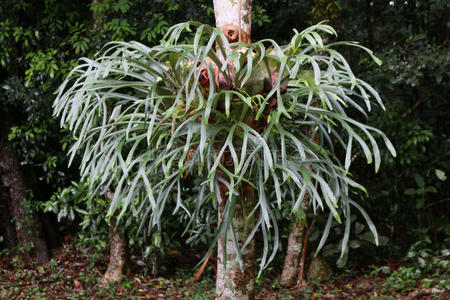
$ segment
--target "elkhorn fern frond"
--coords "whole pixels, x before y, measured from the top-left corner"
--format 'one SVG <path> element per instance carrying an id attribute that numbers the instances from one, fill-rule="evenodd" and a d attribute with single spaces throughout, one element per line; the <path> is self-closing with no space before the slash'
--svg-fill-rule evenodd
<path id="1" fill-rule="evenodd" d="M 185 209 L 180 180 L 187 176 L 195 176 L 204 180 L 198 191 L 196 211 L 188 212 L 194 221 L 200 207 L 208 199 L 231 202 L 238 194 L 240 185 L 245 182 L 256 190 L 259 199 L 253 213 L 259 210 L 256 226 L 262 230 L 265 240 L 268 231 L 273 227 L 276 242 L 271 257 L 264 251 L 261 266 L 265 266 L 277 252 L 278 232 L 274 211 L 284 202 L 290 204 L 294 213 L 302 209 L 302 200 L 308 193 L 314 211 L 327 210 L 339 223 L 342 215 L 349 220 L 350 204 L 362 210 L 376 238 L 375 227 L 361 207 L 350 199 L 349 188 L 365 189 L 349 178 L 348 171 L 355 142 L 362 148 L 368 163 L 375 162 L 375 171 L 380 167 L 380 152 L 374 134 L 381 137 L 393 156 L 396 150 L 381 131 L 355 120 L 345 112 L 353 107 L 365 115 L 375 105 L 385 108 L 376 91 L 368 84 L 354 75 L 346 60 L 334 47 L 341 45 L 357 46 L 365 50 L 378 62 L 370 50 L 351 42 L 326 44 L 321 34 L 336 35 L 332 27 L 320 23 L 296 34 L 288 45 L 281 46 L 272 40 L 263 40 L 251 44 L 229 43 L 220 31 L 207 25 L 189 22 L 171 27 L 161 45 L 148 47 L 136 42 L 115 42 L 107 44 L 102 55 L 94 60 L 82 59 L 60 87 L 54 105 L 55 116 L 61 117 L 61 126 L 69 127 L 76 139 L 70 151 L 71 155 L 82 154 L 81 174 L 91 182 L 91 193 L 98 193 L 112 186 L 115 192 L 109 208 L 109 215 L 120 209 L 119 217 L 129 209 L 134 215 L 142 216 L 141 225 L 158 226 L 167 201 L 176 201 L 176 207 Z M 228 204 L 218 233 L 223 234 L 231 227 L 232 206 Z M 346 150 L 344 167 L 334 153 L 335 140 Z M 193 25 L 196 29 L 192 43 L 179 42 L 181 36 L 188 33 Z M 228 199 L 221 199 L 218 187 L 220 181 L 229 189 Z M 325 230 L 320 247 L 328 235 Z"/>

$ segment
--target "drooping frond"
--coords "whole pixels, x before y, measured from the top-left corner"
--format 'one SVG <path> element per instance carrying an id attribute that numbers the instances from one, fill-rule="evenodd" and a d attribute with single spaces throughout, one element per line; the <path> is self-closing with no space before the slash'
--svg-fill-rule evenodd
<path id="1" fill-rule="evenodd" d="M 260 228 L 266 240 L 268 231 L 273 229 L 278 242 L 277 224 L 273 213 L 283 202 L 290 203 L 294 212 L 301 210 L 304 197 L 308 194 L 314 211 L 327 210 L 339 223 L 342 216 L 348 218 L 351 204 L 365 213 L 360 206 L 350 199 L 349 190 L 353 188 L 365 189 L 350 178 L 348 172 L 355 143 L 361 147 L 368 163 L 375 162 L 375 171 L 379 169 L 381 158 L 376 136 L 380 136 L 393 155 L 395 151 L 391 143 L 381 131 L 355 120 L 346 113 L 349 108 L 359 110 L 365 117 L 373 105 L 384 107 L 378 94 L 370 85 L 355 76 L 346 60 L 334 47 L 342 45 L 359 46 L 375 58 L 370 50 L 351 42 L 326 44 L 322 34 L 337 35 L 331 26 L 319 24 L 295 34 L 288 45 L 281 46 L 272 40 L 263 40 L 251 44 L 229 43 L 220 31 L 207 25 L 190 22 L 171 27 L 161 45 L 148 47 L 137 42 L 114 42 L 106 45 L 102 55 L 94 60 L 82 59 L 60 87 L 54 105 L 55 116 L 61 117 L 61 124 L 72 131 L 76 140 L 70 151 L 72 160 L 77 153 L 82 155 L 81 174 L 89 180 L 92 194 L 103 191 L 112 186 L 115 192 L 109 210 L 110 215 L 119 210 L 119 217 L 128 210 L 141 219 L 141 226 L 157 226 L 168 201 L 176 201 L 176 208 L 187 212 L 194 221 L 202 204 L 209 199 L 232 202 L 239 192 L 239 186 L 245 183 L 253 187 L 259 196 L 254 212 L 259 210 L 256 227 L 251 236 Z M 187 211 L 181 190 L 182 180 L 190 175 L 202 178 L 194 211 Z M 224 234 L 232 228 L 231 211 L 227 211 L 218 233 Z M 346 151 L 343 167 L 334 153 L 335 141 Z M 221 199 L 217 187 L 219 181 L 229 189 L 228 199 Z M 271 255 L 264 251 L 261 266 L 267 265 L 278 249 L 275 245 Z M 195 27 L 192 44 L 181 42 L 183 36 L 191 31 Z"/>

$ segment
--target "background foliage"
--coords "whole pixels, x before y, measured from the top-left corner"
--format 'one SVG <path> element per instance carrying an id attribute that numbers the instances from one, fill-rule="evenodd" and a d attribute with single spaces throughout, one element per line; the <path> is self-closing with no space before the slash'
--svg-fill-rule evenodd
<path id="1" fill-rule="evenodd" d="M 387 257 L 404 257 L 411 246 L 429 249 L 448 248 L 448 217 L 450 193 L 447 178 L 450 170 L 449 101 L 450 88 L 449 81 L 448 20 L 450 16 L 450 3 L 444 0 L 412 1 L 327 1 L 323 0 L 305 1 L 273 0 L 269 1 L 255 1 L 253 39 L 272 38 L 281 43 L 286 43 L 293 33 L 285 28 L 302 28 L 327 18 L 343 40 L 355 40 L 372 49 L 383 62 L 381 69 L 365 57 L 363 52 L 344 53 L 359 76 L 377 87 L 389 113 L 376 110 L 369 120 L 371 124 L 384 131 L 394 144 L 399 154 L 395 160 L 382 150 L 383 163 L 379 173 L 374 176 L 372 166 L 367 166 L 363 155 L 354 155 L 354 177 L 368 188 L 369 194 L 365 207 L 377 225 L 378 231 L 390 241 L 385 247 L 374 248 L 369 241 L 360 237 L 368 228 L 360 228 L 364 220 L 354 219 L 352 227 L 353 245 L 350 249 L 367 260 L 382 261 Z M 9 136 L 28 174 L 34 201 L 46 210 L 56 212 L 55 217 L 46 216 L 61 229 L 58 235 L 78 233 L 87 246 L 88 236 L 95 235 L 106 244 L 106 230 L 101 200 L 95 201 L 73 196 L 82 191 L 83 182 L 78 182 L 78 166 L 68 169 L 65 148 L 70 139 L 51 117 L 51 104 L 54 98 L 53 92 L 81 56 L 91 57 L 107 42 L 113 40 L 135 40 L 154 46 L 169 26 L 182 21 L 193 20 L 213 24 L 212 1 L 179 1 L 175 0 L 143 1 L 106 0 L 102 1 L 71 1 L 67 0 L 15 1 L 5 0 L 0 3 L 0 95 L 1 109 L 14 116 Z M 201 213 L 205 220 L 198 225 L 197 236 L 191 243 L 204 243 L 212 237 L 207 224 L 214 224 L 216 219 L 205 212 Z M 173 226 L 174 236 L 161 239 L 166 246 L 158 248 L 167 253 L 183 244 L 183 240 L 178 238 L 181 228 Z M 139 242 L 135 250 L 144 253 L 151 251 L 161 240 Z M 69 215 L 72 208 L 74 222 L 65 221 L 57 224 L 56 215 Z M 338 233 L 334 238 L 338 248 L 342 228 L 337 225 L 332 231 Z M 324 222 L 319 218 L 316 223 L 317 231 Z M 60 192 L 75 181 L 69 189 L 74 192 Z M 84 220 L 83 227 L 78 227 L 78 222 Z"/>

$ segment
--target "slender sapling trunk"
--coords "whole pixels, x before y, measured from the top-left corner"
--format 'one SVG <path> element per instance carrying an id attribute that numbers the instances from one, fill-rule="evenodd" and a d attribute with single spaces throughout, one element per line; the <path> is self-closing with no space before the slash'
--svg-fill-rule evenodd
<path id="1" fill-rule="evenodd" d="M 128 239 L 126 234 L 120 232 L 120 230 L 117 226 L 116 217 L 112 216 L 110 220 L 109 230 L 110 250 L 109 262 L 107 270 L 103 277 L 103 283 L 106 284 L 110 282 L 116 282 L 121 280 L 122 275 L 131 276 L 131 271 L 130 262 L 128 254 Z M 113 198 L 113 194 L 110 190 L 105 193 L 105 197 L 108 203 Z"/>

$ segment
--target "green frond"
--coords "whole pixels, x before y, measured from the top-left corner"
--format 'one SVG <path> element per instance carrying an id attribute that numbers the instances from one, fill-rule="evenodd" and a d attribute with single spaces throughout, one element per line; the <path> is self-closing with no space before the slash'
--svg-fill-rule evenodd
<path id="1" fill-rule="evenodd" d="M 354 75 L 348 63 L 334 47 L 344 45 L 361 47 L 378 62 L 371 51 L 354 43 L 340 42 L 327 45 L 322 35 L 337 35 L 333 28 L 321 23 L 295 34 L 288 45 L 281 46 L 272 40 L 264 40 L 249 44 L 228 42 L 220 30 L 204 24 L 189 22 L 171 26 L 160 45 L 149 47 L 137 42 L 114 42 L 107 44 L 96 59 L 83 58 L 58 89 L 53 113 L 61 119 L 61 125 L 70 129 L 76 140 L 69 152 L 72 160 L 77 154 L 82 156 L 81 173 L 89 182 L 91 194 L 111 189 L 115 191 L 107 215 L 119 212 L 119 219 L 128 209 L 140 218 L 140 228 L 159 226 L 167 201 L 175 201 L 175 212 L 185 212 L 190 218 L 188 229 L 198 216 L 199 210 L 206 200 L 227 201 L 227 208 L 217 234 L 233 231 L 231 218 L 235 200 L 239 195 L 239 187 L 245 183 L 254 188 L 259 200 L 253 211 L 259 210 L 259 218 L 249 239 L 260 229 L 264 239 L 264 248 L 261 264 L 262 269 L 272 260 L 278 248 L 278 229 L 274 211 L 289 202 L 294 213 L 300 209 L 307 193 L 315 214 L 327 210 L 330 216 L 318 249 L 326 240 L 333 218 L 340 223 L 343 215 L 348 225 L 351 204 L 362 212 L 375 236 L 376 230 L 364 210 L 350 198 L 349 189 L 365 189 L 348 177 L 355 140 L 362 149 L 368 163 L 375 162 L 375 171 L 380 167 L 381 158 L 376 136 L 381 136 L 389 151 L 395 156 L 394 147 L 383 133 L 350 117 L 346 111 L 354 109 L 366 117 L 374 103 L 384 108 L 378 93 L 368 84 Z M 181 190 L 181 179 L 190 176 L 199 178 L 203 183 L 198 190 L 194 211 L 189 211 Z M 334 148 L 336 139 L 345 150 L 344 167 L 340 164 Z M 229 188 L 228 199 L 219 199 L 218 181 Z M 269 256 L 268 231 L 274 232 L 275 243 Z M 182 42 L 185 35 L 193 35 L 192 44 Z M 318 145 L 311 141 L 311 131 L 317 136 Z M 344 240 L 348 240 L 347 226 Z"/>

